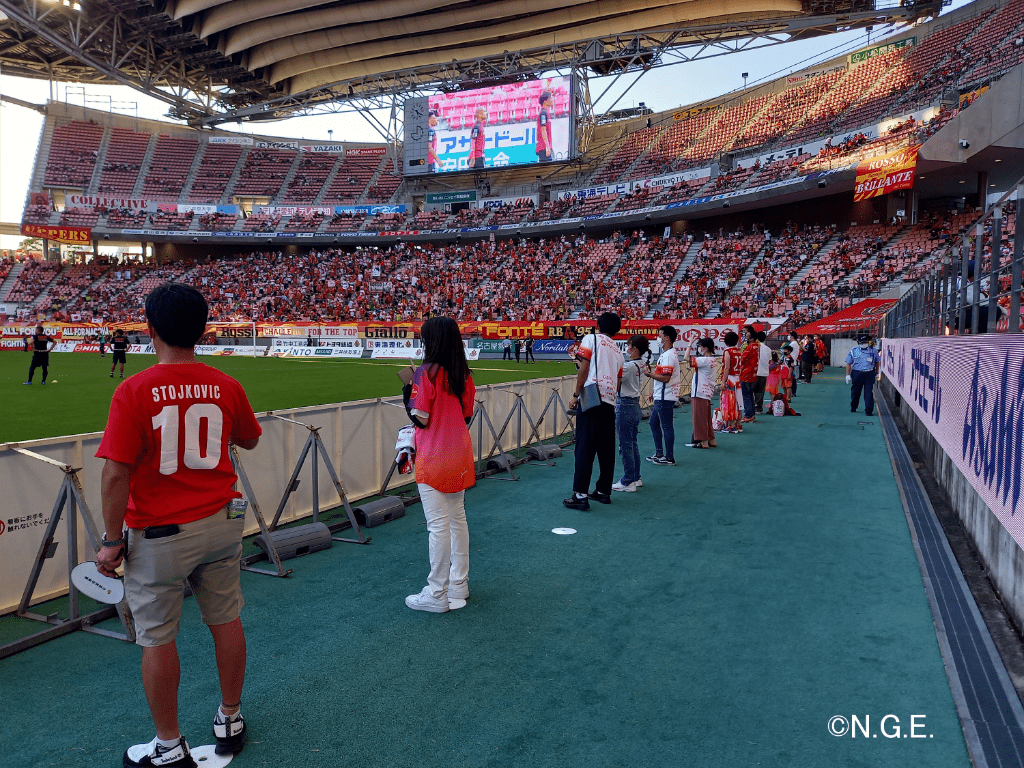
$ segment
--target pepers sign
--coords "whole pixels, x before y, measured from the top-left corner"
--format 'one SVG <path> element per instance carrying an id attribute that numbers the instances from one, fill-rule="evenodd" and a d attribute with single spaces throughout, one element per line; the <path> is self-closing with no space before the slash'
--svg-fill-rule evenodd
<path id="1" fill-rule="evenodd" d="M 988 334 L 979 336 L 945 338 L 882 339 L 882 372 L 926 426 L 945 452 L 1020 546 L 1024 547 L 1024 464 L 1024 337 L 1017 335 Z"/>

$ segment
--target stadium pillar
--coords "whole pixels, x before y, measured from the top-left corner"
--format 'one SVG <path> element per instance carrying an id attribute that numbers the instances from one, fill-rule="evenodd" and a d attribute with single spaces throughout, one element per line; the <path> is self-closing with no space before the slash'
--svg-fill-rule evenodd
<path id="1" fill-rule="evenodd" d="M 92 241 L 92 246 L 93 256 L 94 260 L 98 260 L 98 240 L 94 239 Z"/>
<path id="2" fill-rule="evenodd" d="M 988 177 L 988 172 L 983 170 L 978 172 L 977 181 L 978 186 L 977 201 L 977 207 L 983 211 L 986 207 L 987 203 Z"/>

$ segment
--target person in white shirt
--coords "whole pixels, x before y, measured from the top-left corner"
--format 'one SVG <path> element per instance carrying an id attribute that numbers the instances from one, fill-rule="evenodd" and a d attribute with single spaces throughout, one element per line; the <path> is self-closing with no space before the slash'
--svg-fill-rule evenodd
<path id="1" fill-rule="evenodd" d="M 711 401 L 715 391 L 715 386 L 719 378 L 719 366 L 715 354 L 715 342 L 708 337 L 698 340 L 694 353 L 690 356 L 690 364 L 694 371 L 691 401 L 694 443 L 694 447 L 702 449 L 717 447 L 712 421 Z"/>
<path id="2" fill-rule="evenodd" d="M 655 454 L 646 458 L 653 463 L 665 466 L 675 466 L 674 451 L 674 408 L 679 396 L 680 386 L 680 370 L 678 354 L 674 346 L 677 336 L 677 330 L 672 326 L 666 325 L 659 328 L 658 337 L 662 352 L 654 369 L 647 374 L 655 383 L 653 389 L 653 404 L 650 417 L 650 424 L 655 446 Z"/>
<path id="3" fill-rule="evenodd" d="M 569 408 L 577 412 L 573 494 L 562 501 L 566 507 L 582 511 L 589 511 L 589 499 L 610 505 L 615 466 L 615 403 L 623 366 L 623 355 L 612 338 L 621 329 L 621 321 L 617 313 L 605 312 L 597 319 L 597 332 L 585 336 L 579 346 L 577 356 L 580 368 L 577 374 L 575 393 Z M 601 402 L 585 411 L 581 410 L 580 394 L 585 387 L 597 383 Z M 594 492 L 589 492 L 595 457 L 599 465 L 599 473 Z"/>
<path id="4" fill-rule="evenodd" d="M 761 330 L 758 334 L 758 341 L 760 342 L 757 375 L 754 394 L 755 402 L 755 413 L 763 413 L 763 403 L 771 359 L 772 351 L 767 344 L 767 333 Z"/>

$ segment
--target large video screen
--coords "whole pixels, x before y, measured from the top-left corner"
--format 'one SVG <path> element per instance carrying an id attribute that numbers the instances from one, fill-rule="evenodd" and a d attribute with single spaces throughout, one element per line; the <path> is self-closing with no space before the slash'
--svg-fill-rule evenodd
<path id="1" fill-rule="evenodd" d="M 532 81 L 432 96 L 428 100 L 425 129 L 422 134 L 426 139 L 426 173 L 441 173 L 561 161 L 570 159 L 572 124 L 571 78 L 567 77 L 552 77 Z"/>

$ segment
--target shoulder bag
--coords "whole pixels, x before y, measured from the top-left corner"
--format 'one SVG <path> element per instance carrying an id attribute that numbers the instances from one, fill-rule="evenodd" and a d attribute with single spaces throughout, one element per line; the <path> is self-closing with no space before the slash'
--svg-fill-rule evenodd
<path id="1" fill-rule="evenodd" d="M 578 405 L 578 412 L 586 412 L 599 405 L 603 402 L 597 381 L 598 377 L 597 361 L 598 357 L 598 349 L 600 345 L 600 341 L 595 332 L 595 345 L 592 363 L 595 379 L 593 383 L 588 384 L 581 390 Z"/>

